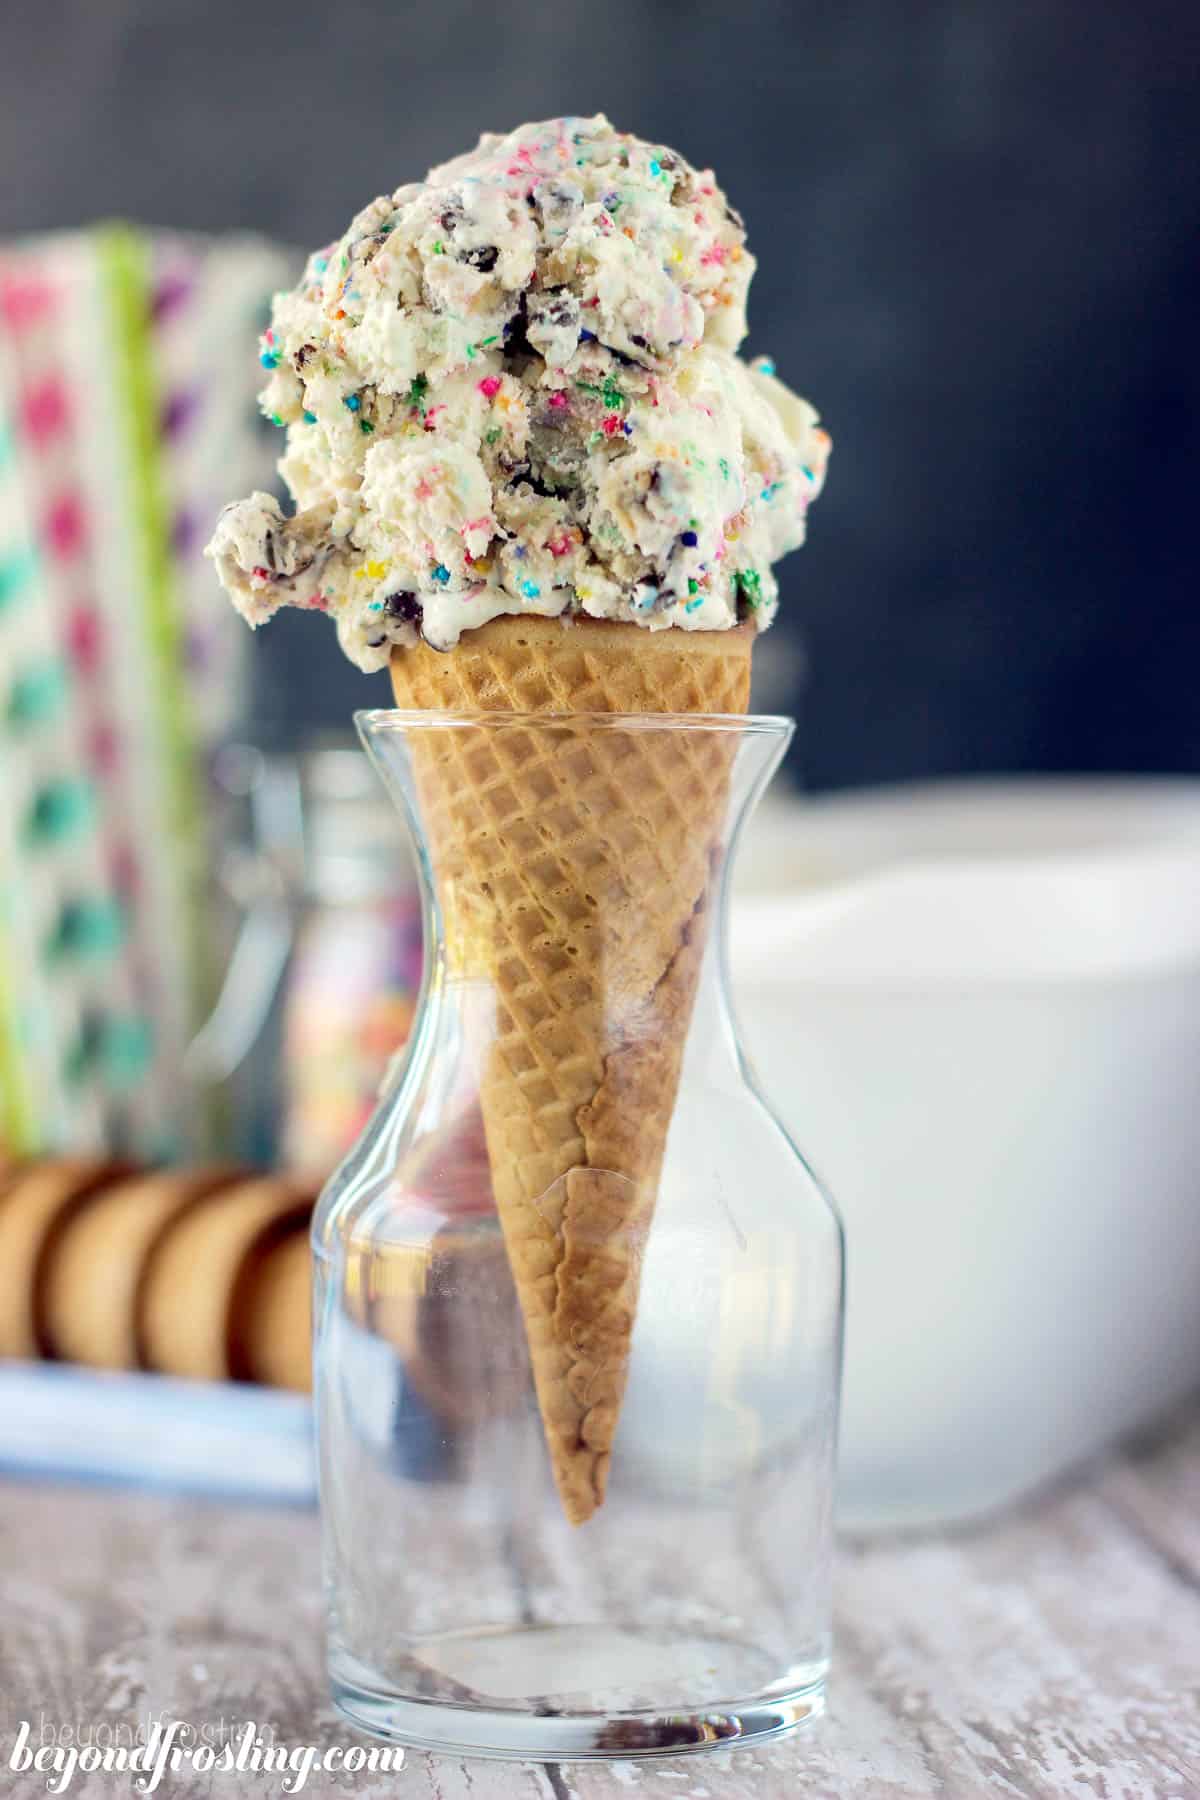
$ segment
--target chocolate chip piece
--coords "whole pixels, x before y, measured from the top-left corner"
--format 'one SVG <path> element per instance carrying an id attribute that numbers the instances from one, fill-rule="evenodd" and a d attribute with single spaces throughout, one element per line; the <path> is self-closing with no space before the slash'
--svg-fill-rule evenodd
<path id="1" fill-rule="evenodd" d="M 523 290 L 519 295 L 514 313 L 504 325 L 502 353 L 507 361 L 530 356 L 533 352 L 527 335 L 528 315 L 527 294 Z"/>
<path id="2" fill-rule="evenodd" d="M 529 197 L 530 208 L 540 210 L 547 225 L 554 226 L 565 230 L 584 202 L 582 190 L 574 183 L 567 180 L 550 179 L 542 181 Z"/>
<path id="3" fill-rule="evenodd" d="M 465 252 L 459 260 L 464 263 L 482 272 L 489 272 L 495 267 L 499 253 L 497 246 L 488 245 Z"/>
<path id="4" fill-rule="evenodd" d="M 291 538 L 286 529 L 282 532 L 267 532 L 264 537 L 264 565 L 269 571 L 272 580 L 281 579 L 294 580 L 307 571 L 316 559 L 316 553 L 302 544 Z"/>
<path id="5" fill-rule="evenodd" d="M 443 230 L 452 234 L 462 222 L 465 216 L 463 208 L 459 202 L 453 200 L 442 212 L 439 216 L 439 222 Z"/>
<path id="6" fill-rule="evenodd" d="M 398 591 L 384 598 L 384 615 L 391 620 L 403 623 L 419 623 L 422 616 L 422 605 L 413 591 Z"/>
<path id="7" fill-rule="evenodd" d="M 529 464 L 521 479 L 539 497 L 557 497 L 558 490 L 547 478 L 547 473 L 544 467 L 540 470 Z M 514 481 L 509 485 L 514 487 L 518 484 Z"/>

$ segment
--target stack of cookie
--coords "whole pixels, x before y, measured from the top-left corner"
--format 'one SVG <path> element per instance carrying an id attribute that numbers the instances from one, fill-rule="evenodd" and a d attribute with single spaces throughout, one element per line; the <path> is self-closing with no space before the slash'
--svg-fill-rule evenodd
<path id="1" fill-rule="evenodd" d="M 0 1172 L 0 1357 L 51 1357 L 108 1369 L 142 1369 L 207 1380 L 241 1379 L 304 1391 L 310 1388 L 310 1265 L 307 1233 L 314 1195 L 286 1178 L 227 1168 L 141 1170 L 107 1160 L 74 1158 L 13 1165 Z"/>

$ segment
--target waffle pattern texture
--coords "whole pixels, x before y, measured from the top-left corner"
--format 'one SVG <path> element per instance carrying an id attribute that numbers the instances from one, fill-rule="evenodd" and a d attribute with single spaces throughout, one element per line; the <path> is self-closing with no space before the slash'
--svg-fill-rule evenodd
<path id="1" fill-rule="evenodd" d="M 394 652 L 391 668 L 397 706 L 414 711 L 537 715 L 471 724 L 459 716 L 411 729 L 413 766 L 454 975 L 489 983 L 494 997 L 493 1034 L 483 1054 L 480 1087 L 493 1190 L 523 1317 L 552 1467 L 565 1514 L 581 1524 L 602 1504 L 630 1354 L 643 1252 L 651 1222 L 705 939 L 737 734 L 695 723 L 677 731 L 593 714 L 737 714 L 748 705 L 751 632 L 633 634 L 619 623 L 504 618 L 466 636 L 450 656 L 423 646 Z"/>

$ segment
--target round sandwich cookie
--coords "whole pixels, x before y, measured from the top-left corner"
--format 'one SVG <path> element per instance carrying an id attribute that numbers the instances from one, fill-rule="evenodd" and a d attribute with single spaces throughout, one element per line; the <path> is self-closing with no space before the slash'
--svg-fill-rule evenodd
<path id="1" fill-rule="evenodd" d="M 138 1366 L 137 1324 L 140 1283 L 157 1241 L 184 1212 L 247 1177 L 232 1167 L 168 1169 L 133 1174 L 92 1191 L 64 1223 L 54 1239 L 45 1272 L 42 1313 L 47 1350 L 54 1356 L 102 1368 L 132 1369 Z"/>
<path id="2" fill-rule="evenodd" d="M 396 1175 L 397 1215 L 391 1228 L 399 1241 L 349 1244 L 346 1304 L 356 1322 L 392 1345 L 399 1355 L 406 1382 L 443 1427 L 465 1430 L 518 1405 L 529 1377 L 519 1305 L 495 1212 L 482 1116 L 477 1107 L 418 1145 Z"/>
<path id="3" fill-rule="evenodd" d="M 232 1358 L 234 1373 L 251 1381 L 301 1392 L 311 1392 L 311 1314 L 312 1267 L 306 1223 L 284 1225 L 282 1231 L 268 1230 L 259 1246 L 249 1253 L 235 1289 L 232 1308 Z"/>
<path id="4" fill-rule="evenodd" d="M 244 1373 L 235 1303 L 243 1270 L 268 1235 L 306 1226 L 312 1210 L 312 1195 L 281 1176 L 262 1175 L 243 1179 L 182 1212 L 162 1234 L 149 1255 L 141 1285 L 137 1330 L 140 1363 L 149 1369 L 196 1379 L 223 1380 Z"/>
<path id="5" fill-rule="evenodd" d="M 0 1288 L 0 1358 L 35 1358 L 50 1351 L 44 1324 L 44 1303 L 47 1271 L 52 1264 L 56 1240 L 77 1211 L 95 1194 L 128 1178 L 129 1165 L 103 1158 L 60 1158 L 17 1165 L 0 1183 L 0 1264 L 5 1276 Z"/>

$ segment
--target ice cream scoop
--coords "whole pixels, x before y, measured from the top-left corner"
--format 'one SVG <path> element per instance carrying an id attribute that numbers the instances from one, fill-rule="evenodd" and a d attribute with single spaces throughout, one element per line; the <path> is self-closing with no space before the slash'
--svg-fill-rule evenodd
<path id="1" fill-rule="evenodd" d="M 280 469 L 296 506 L 291 516 L 263 492 L 226 508 L 209 548 L 224 586 L 251 626 L 289 604 L 331 613 L 344 651 L 366 671 L 386 666 L 394 646 L 453 647 L 462 633 L 501 615 L 585 615 L 648 627 L 723 631 L 748 618 L 765 628 L 778 606 L 772 563 L 804 541 L 807 507 L 821 490 L 830 443 L 813 409 L 776 379 L 770 359 L 740 360 L 747 291 L 754 267 L 741 222 L 708 172 L 614 127 L 602 115 L 523 126 L 370 203 L 339 242 L 310 257 L 297 288 L 277 296 L 262 347 L 265 410 L 288 434 Z"/>

